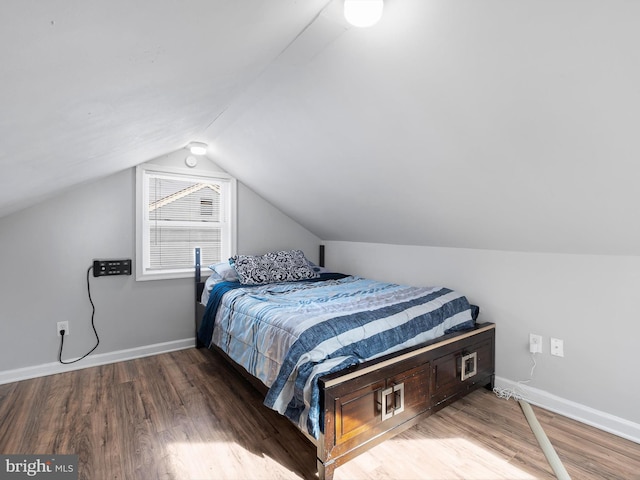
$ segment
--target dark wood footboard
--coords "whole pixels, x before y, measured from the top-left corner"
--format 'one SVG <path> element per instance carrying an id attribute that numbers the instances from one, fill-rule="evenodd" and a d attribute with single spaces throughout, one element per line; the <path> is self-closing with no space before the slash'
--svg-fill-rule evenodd
<path id="1" fill-rule="evenodd" d="M 478 325 L 472 330 L 445 336 L 413 350 L 405 351 L 320 378 L 324 419 L 324 430 L 317 444 L 317 461 L 320 480 L 330 480 L 336 468 L 359 454 L 414 425 L 421 420 L 479 387 L 493 388 L 494 374 L 495 324 L 487 323 Z"/>

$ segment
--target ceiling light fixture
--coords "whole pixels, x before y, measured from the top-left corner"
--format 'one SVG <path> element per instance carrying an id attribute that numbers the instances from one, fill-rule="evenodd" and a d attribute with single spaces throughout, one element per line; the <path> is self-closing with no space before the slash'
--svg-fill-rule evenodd
<path id="1" fill-rule="evenodd" d="M 381 19 L 383 11 L 383 0 L 344 0 L 344 15 L 347 21 L 354 26 L 359 27 L 369 27 L 374 25 Z"/>
<path id="2" fill-rule="evenodd" d="M 188 147 L 190 151 L 193 155 L 202 155 L 206 154 L 207 150 L 207 144 L 200 142 L 191 142 L 188 146 Z"/>

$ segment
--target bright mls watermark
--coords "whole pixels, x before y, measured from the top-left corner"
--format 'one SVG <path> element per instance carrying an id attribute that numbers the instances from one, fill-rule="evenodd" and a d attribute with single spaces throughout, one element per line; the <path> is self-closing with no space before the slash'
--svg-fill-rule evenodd
<path id="1" fill-rule="evenodd" d="M 0 455 L 0 478 L 4 480 L 33 479 L 62 480 L 78 480 L 78 455 Z"/>

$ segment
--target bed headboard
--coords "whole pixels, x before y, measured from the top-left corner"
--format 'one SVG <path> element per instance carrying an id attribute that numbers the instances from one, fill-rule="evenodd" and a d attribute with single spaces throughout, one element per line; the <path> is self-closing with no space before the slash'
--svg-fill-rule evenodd
<path id="1" fill-rule="evenodd" d="M 201 250 L 198 246 L 195 249 L 195 295 L 196 303 L 199 303 L 200 299 L 202 296 L 202 292 L 204 288 L 204 283 L 201 277 Z"/>
<path id="2" fill-rule="evenodd" d="M 201 251 L 200 247 L 196 247 L 195 250 L 195 282 L 197 283 L 201 282 Z"/>

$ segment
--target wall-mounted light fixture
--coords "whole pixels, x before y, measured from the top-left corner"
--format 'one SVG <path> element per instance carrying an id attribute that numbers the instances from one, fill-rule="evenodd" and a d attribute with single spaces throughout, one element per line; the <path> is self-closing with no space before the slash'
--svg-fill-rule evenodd
<path id="1" fill-rule="evenodd" d="M 349 23 L 357 27 L 369 27 L 374 25 L 381 19 L 383 11 L 383 0 L 344 0 L 344 16 Z"/>
<path id="2" fill-rule="evenodd" d="M 200 142 L 193 142 L 189 143 L 188 148 L 193 155 L 202 155 L 206 154 L 207 150 L 207 144 Z"/>

